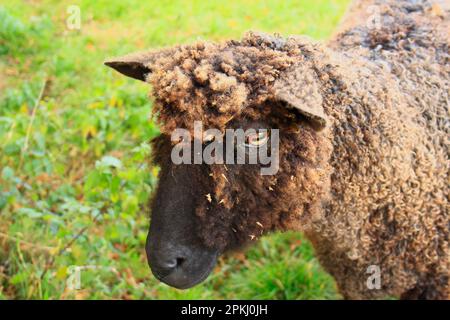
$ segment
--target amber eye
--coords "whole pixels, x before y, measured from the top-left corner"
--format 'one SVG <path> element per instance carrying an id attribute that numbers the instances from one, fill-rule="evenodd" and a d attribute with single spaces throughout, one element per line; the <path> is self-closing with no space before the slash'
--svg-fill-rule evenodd
<path id="1" fill-rule="evenodd" d="M 215 140 L 215 136 L 211 134 L 206 136 L 205 136 L 203 140 L 205 144 L 208 144 L 214 141 Z"/>
<path id="2" fill-rule="evenodd" d="M 248 147 L 256 148 L 262 146 L 267 143 L 269 136 L 267 130 L 261 130 L 261 131 L 247 135 L 246 138 L 245 142 L 245 146 Z"/>

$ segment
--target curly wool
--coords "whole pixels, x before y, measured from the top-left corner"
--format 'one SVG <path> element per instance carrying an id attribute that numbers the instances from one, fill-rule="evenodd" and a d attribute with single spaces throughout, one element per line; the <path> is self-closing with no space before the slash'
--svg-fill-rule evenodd
<path id="1" fill-rule="evenodd" d="M 176 47 L 148 59 L 147 66 L 152 72 L 147 79 L 153 86 L 155 108 L 164 136 L 177 127 L 192 129 L 193 120 L 202 120 L 205 126 L 223 129 L 244 119 L 263 120 L 273 127 L 281 128 L 280 169 L 276 176 L 259 176 L 255 168 L 244 172 L 221 165 L 214 165 L 207 169 L 210 179 L 205 185 L 205 192 L 213 195 L 212 202 L 205 199 L 198 205 L 197 214 L 200 220 L 198 232 L 208 246 L 224 249 L 232 243 L 245 243 L 273 230 L 295 229 L 304 231 L 313 244 L 321 263 L 335 278 L 341 293 L 347 298 L 377 298 L 389 295 L 407 298 L 449 298 L 449 159 L 449 45 L 445 28 L 449 22 L 448 11 L 435 15 L 430 1 L 370 1 L 381 7 L 381 16 L 386 23 L 376 31 L 356 21 L 331 41 L 328 48 L 299 37 L 287 38 L 250 33 L 241 40 L 217 44 L 205 43 Z M 297 92 L 316 80 L 320 100 L 329 123 L 325 130 L 319 132 L 303 117 L 293 116 L 293 112 L 276 100 L 276 87 L 284 79 L 283 90 Z M 381 288 L 373 291 L 367 287 L 368 266 L 377 265 L 381 271 Z M 294 81 L 290 72 L 300 66 L 314 73 L 310 82 Z M 155 144 L 157 157 L 161 157 L 167 147 L 159 138 Z M 162 166 L 171 160 L 159 159 Z M 354 9 L 353 15 L 364 14 Z"/>
<path id="2" fill-rule="evenodd" d="M 173 49 L 172 54 L 148 64 L 149 69 L 155 70 L 147 80 L 153 85 L 153 91 L 157 102 L 155 111 L 160 113 L 159 119 L 164 132 L 169 132 L 177 127 L 192 129 L 194 120 L 202 120 L 206 126 L 222 129 L 234 117 L 238 115 L 247 106 L 260 103 L 266 100 L 269 94 L 266 90 L 271 86 L 280 73 L 294 63 L 298 52 L 298 48 L 292 47 L 292 51 L 281 52 L 274 49 L 261 50 L 262 43 L 254 43 L 259 39 L 250 37 L 241 42 L 233 41 L 223 44 L 200 43 L 190 46 L 181 46 Z"/>
<path id="3" fill-rule="evenodd" d="M 347 74 L 347 91 L 353 98 L 345 107 L 341 105 L 330 110 L 335 122 L 333 137 L 333 152 L 330 162 L 335 171 L 332 176 L 332 199 L 327 210 L 326 219 L 319 219 L 316 226 L 321 232 L 309 232 L 324 266 L 335 276 L 341 292 L 348 297 L 381 297 L 388 294 L 408 298 L 449 298 L 449 222 L 448 218 L 449 146 L 450 127 L 448 122 L 449 108 L 449 43 L 442 26 L 448 25 L 448 11 L 444 17 L 430 17 L 430 1 L 416 2 L 413 7 L 408 1 L 383 2 L 382 17 L 387 23 L 379 30 L 369 30 L 365 27 L 357 27 L 337 37 L 337 48 L 354 58 L 349 65 L 341 64 Z M 366 283 L 368 265 L 378 265 L 382 273 L 382 290 L 367 290 Z M 425 18 L 435 23 L 425 23 Z"/>
<path id="4" fill-rule="evenodd" d="M 201 120 L 205 128 L 217 128 L 223 130 L 240 124 L 243 119 L 256 121 L 264 119 L 269 128 L 281 128 L 280 133 L 282 142 L 279 153 L 280 163 L 279 175 L 261 177 L 258 166 L 248 167 L 244 170 L 238 170 L 233 166 L 211 165 L 203 175 L 212 178 L 211 188 L 204 193 L 214 197 L 213 204 L 205 200 L 197 206 L 197 215 L 200 220 L 198 232 L 208 246 L 226 249 L 257 239 L 263 234 L 276 230 L 298 229 L 307 216 L 321 209 L 321 201 L 325 199 L 329 186 L 329 178 L 325 173 L 330 171 L 327 160 L 331 150 L 331 142 L 315 132 L 307 121 L 298 118 L 275 98 L 278 86 L 283 85 L 284 91 L 296 91 L 296 96 L 303 101 L 323 100 L 318 92 L 310 96 L 312 79 L 301 79 L 306 91 L 299 95 L 300 89 L 286 85 L 292 67 L 306 71 L 312 67 L 309 55 L 313 45 L 306 42 L 302 45 L 302 38 L 283 39 L 279 37 L 253 33 L 248 33 L 242 41 L 231 41 L 221 44 L 198 44 L 173 48 L 164 59 L 159 58 L 146 65 L 152 72 L 147 79 L 153 86 L 153 95 L 156 101 L 155 108 L 163 135 L 154 142 L 155 157 L 167 156 L 156 161 L 163 167 L 169 164 L 170 134 L 174 128 L 185 128 L 193 130 L 193 121 Z M 305 130 L 298 130 L 299 121 L 303 123 Z M 245 92 L 245 99 L 241 99 L 240 92 Z"/>

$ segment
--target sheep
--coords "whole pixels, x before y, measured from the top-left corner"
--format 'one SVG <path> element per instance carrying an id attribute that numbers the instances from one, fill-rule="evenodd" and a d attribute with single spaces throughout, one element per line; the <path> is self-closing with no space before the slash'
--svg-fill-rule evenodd
<path id="1" fill-rule="evenodd" d="M 151 83 L 155 116 L 161 129 L 161 135 L 152 141 L 154 162 L 161 167 L 158 188 L 152 202 L 152 214 L 146 249 L 150 268 L 156 277 L 167 284 L 182 289 L 191 287 L 207 278 L 220 254 L 246 245 L 273 231 L 296 230 L 304 233 L 311 242 L 322 265 L 335 279 L 340 293 L 347 299 L 398 297 L 404 299 L 449 299 L 449 144 L 450 128 L 448 119 L 449 85 L 449 11 L 441 3 L 424 0 L 411 1 L 374 0 L 354 2 L 338 34 L 325 44 L 300 36 L 286 37 L 250 32 L 241 39 L 218 43 L 202 42 L 130 55 L 109 60 L 104 63 L 127 76 Z M 170 156 L 175 142 L 170 139 L 172 131 L 179 127 L 193 133 L 195 121 L 202 121 L 204 128 L 215 128 L 222 132 L 229 128 L 278 128 L 280 145 L 277 151 L 279 171 L 272 175 L 260 175 L 260 165 L 238 164 L 173 164 Z M 380 25 L 367 24 L 370 14 L 365 11 L 368 5 L 376 7 Z"/>

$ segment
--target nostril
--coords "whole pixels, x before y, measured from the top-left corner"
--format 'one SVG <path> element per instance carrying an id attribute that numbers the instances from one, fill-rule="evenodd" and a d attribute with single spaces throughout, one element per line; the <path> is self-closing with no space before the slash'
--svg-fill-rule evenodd
<path id="1" fill-rule="evenodd" d="M 182 265 L 185 261 L 186 259 L 183 257 L 180 257 L 176 258 L 176 264 L 178 267 Z"/>
<path id="2" fill-rule="evenodd" d="M 177 261 L 175 258 L 174 260 L 168 261 L 164 264 L 164 267 L 167 269 L 175 269 L 173 268 L 177 267 L 178 262 Z"/>
<path id="3" fill-rule="evenodd" d="M 148 258 L 149 265 L 153 272 L 159 279 L 164 278 L 174 273 L 183 273 L 188 264 L 189 260 L 188 255 L 184 254 L 184 252 L 179 252 L 182 251 L 177 249 L 175 253 L 173 249 L 165 251 L 173 251 L 171 252 L 163 252 L 155 250 L 151 251 Z"/>
<path id="4" fill-rule="evenodd" d="M 186 260 L 186 258 L 182 257 L 179 257 L 172 259 L 162 264 L 162 267 L 168 271 L 169 271 L 176 268 L 177 267 L 181 267 L 179 266 L 183 265 Z"/>

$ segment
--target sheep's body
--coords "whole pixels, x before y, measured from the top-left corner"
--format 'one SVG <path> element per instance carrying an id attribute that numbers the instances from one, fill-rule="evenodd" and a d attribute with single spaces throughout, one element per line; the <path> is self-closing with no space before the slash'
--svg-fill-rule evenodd
<path id="1" fill-rule="evenodd" d="M 426 1 L 410 5 L 408 1 L 382 1 L 380 30 L 369 29 L 364 24 L 340 34 L 332 43 L 333 54 L 320 56 L 317 64 L 333 63 L 346 88 L 339 94 L 331 96 L 326 112 L 332 119 L 330 138 L 333 142 L 330 164 L 332 169 L 330 199 L 323 214 L 317 216 L 306 232 L 313 243 L 323 265 L 334 276 L 343 295 L 349 298 L 371 298 L 389 295 L 407 298 L 449 298 L 449 222 L 448 218 L 449 168 L 449 76 L 448 13 L 442 10 L 443 17 L 433 17 L 431 9 Z M 367 285 L 367 280 L 376 269 L 370 269 L 371 264 L 379 267 L 382 287 L 378 290 Z M 343 54 L 337 57 L 336 50 Z"/>
<path id="2" fill-rule="evenodd" d="M 153 142 L 155 159 L 161 167 L 162 178 L 188 169 L 174 166 L 170 160 L 170 134 L 174 128 L 192 128 L 194 120 L 202 120 L 205 128 L 217 128 L 223 131 L 230 125 L 240 127 L 243 123 L 254 122 L 269 128 L 280 128 L 279 172 L 272 176 L 260 176 L 258 166 L 233 166 L 215 165 L 189 168 L 190 181 L 196 181 L 197 192 L 183 200 L 164 202 L 164 194 L 173 187 L 169 179 L 162 179 L 153 214 L 152 226 L 157 230 L 170 227 L 174 222 L 163 223 L 168 211 L 195 212 L 197 232 L 204 246 L 220 251 L 255 239 L 268 231 L 291 229 L 303 230 L 312 242 L 323 265 L 336 279 L 340 291 L 346 298 L 375 298 L 389 295 L 407 298 L 449 298 L 449 144 L 449 11 L 429 1 L 362 0 L 355 3 L 341 32 L 326 47 L 300 37 L 285 38 L 249 33 L 241 40 L 222 43 L 199 43 L 110 60 L 107 64 L 127 75 L 151 83 L 162 135 Z M 380 278 L 380 287 L 370 285 L 378 270 Z M 368 15 L 381 14 L 368 24 Z M 368 11 L 368 5 L 377 5 Z"/>

